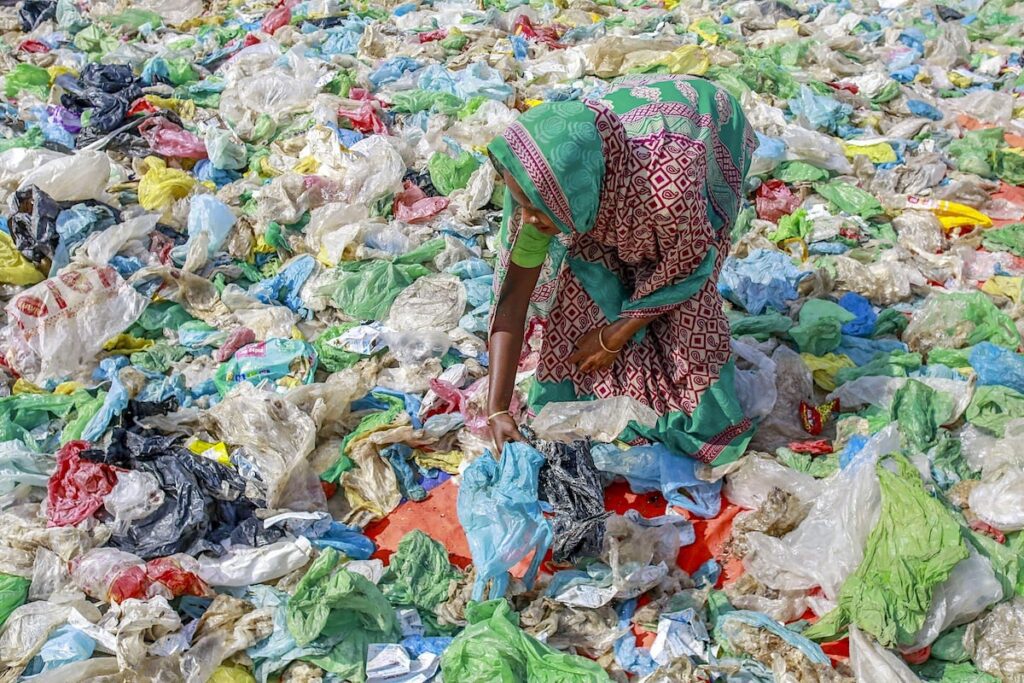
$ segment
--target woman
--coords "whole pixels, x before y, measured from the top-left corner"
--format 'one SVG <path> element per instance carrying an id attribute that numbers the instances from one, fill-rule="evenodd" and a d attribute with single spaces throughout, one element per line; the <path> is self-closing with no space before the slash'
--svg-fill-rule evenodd
<path id="1" fill-rule="evenodd" d="M 528 400 L 533 411 L 547 403 L 628 395 L 654 409 L 660 417 L 654 428 L 633 424 L 621 438 L 631 443 L 660 442 L 674 452 L 719 465 L 741 456 L 753 429 L 743 415 L 734 392 L 729 329 L 716 281 L 729 247 L 729 235 L 741 201 L 741 188 L 756 142 L 736 99 L 706 79 L 660 75 L 628 76 L 614 81 L 599 100 L 545 103 L 528 111 L 488 148 L 506 183 L 500 254 L 495 281 L 496 297 L 490 332 L 489 424 L 497 446 L 521 438 L 509 409 L 529 309 L 544 325 L 540 360 Z"/>

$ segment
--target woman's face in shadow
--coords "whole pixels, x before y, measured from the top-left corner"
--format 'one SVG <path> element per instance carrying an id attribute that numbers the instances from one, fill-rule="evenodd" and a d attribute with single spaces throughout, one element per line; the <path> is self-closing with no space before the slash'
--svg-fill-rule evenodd
<path id="1" fill-rule="evenodd" d="M 560 232 L 553 222 L 545 212 L 533 206 L 511 174 L 507 171 L 503 171 L 502 175 L 505 183 L 516 202 L 520 206 L 523 213 L 522 219 L 525 224 L 532 224 L 542 233 L 555 236 Z"/>

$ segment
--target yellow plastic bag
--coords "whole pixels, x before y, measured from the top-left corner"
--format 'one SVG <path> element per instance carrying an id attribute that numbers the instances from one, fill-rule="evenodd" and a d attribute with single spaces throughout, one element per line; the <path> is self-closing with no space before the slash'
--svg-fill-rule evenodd
<path id="1" fill-rule="evenodd" d="M 232 466 L 229 454 L 225 442 L 208 442 L 197 438 L 186 446 L 187 448 L 196 455 L 215 461 L 226 466 Z"/>
<path id="2" fill-rule="evenodd" d="M 918 197 L 908 197 L 906 201 L 907 208 L 921 210 L 929 210 L 937 217 L 945 230 L 951 230 L 958 227 L 971 226 L 979 226 L 985 228 L 993 226 L 991 218 L 967 205 L 948 201 L 939 201 Z"/>
<path id="3" fill-rule="evenodd" d="M 705 50 L 696 45 L 684 45 L 651 64 L 650 66 L 665 65 L 671 74 L 688 74 L 701 76 L 705 74 L 710 66 L 710 61 Z"/>
<path id="4" fill-rule="evenodd" d="M 134 337 L 133 335 L 126 333 L 120 333 L 106 342 L 102 348 L 106 351 L 121 354 L 129 354 L 148 349 L 156 343 L 152 340 Z"/>
<path id="5" fill-rule="evenodd" d="M 802 352 L 801 356 L 807 366 L 811 371 L 815 384 L 825 391 L 833 391 L 836 387 L 836 375 L 841 369 L 857 367 L 855 363 L 847 355 L 831 353 L 820 356 Z"/>
<path id="6" fill-rule="evenodd" d="M 186 197 L 193 188 L 195 181 L 189 174 L 181 170 L 168 168 L 162 159 L 150 156 L 143 161 L 146 171 L 139 183 L 138 193 L 139 203 L 146 210 L 166 209 L 176 200 Z"/>
<path id="7" fill-rule="evenodd" d="M 846 156 L 851 159 L 858 155 L 863 155 L 868 157 L 875 164 L 895 162 L 897 158 L 896 152 L 890 144 L 886 142 L 876 142 L 868 144 L 853 142 L 843 142 L 842 145 Z"/>
<path id="8" fill-rule="evenodd" d="M 208 683 L 255 683 L 255 679 L 251 673 L 245 669 L 238 666 L 222 665 L 215 669 L 208 680 Z"/>
<path id="9" fill-rule="evenodd" d="M 1022 298 L 1022 286 L 1024 286 L 1024 278 L 1020 277 L 1002 276 L 993 276 L 982 285 L 981 290 L 989 295 L 1008 297 L 1013 303 L 1020 303 Z"/>
<path id="10" fill-rule="evenodd" d="M 0 283 L 26 286 L 36 284 L 44 280 L 45 276 L 36 269 L 16 248 L 11 238 L 6 232 L 0 231 Z"/>

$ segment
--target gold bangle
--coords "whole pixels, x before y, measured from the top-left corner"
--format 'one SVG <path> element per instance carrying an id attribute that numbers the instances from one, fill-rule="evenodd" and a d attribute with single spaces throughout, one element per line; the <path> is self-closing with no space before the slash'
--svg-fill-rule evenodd
<path id="1" fill-rule="evenodd" d="M 616 354 L 621 351 L 623 347 L 621 346 L 617 349 L 613 350 L 608 348 L 605 344 L 603 340 L 603 332 L 604 328 L 603 327 L 599 329 L 599 343 L 602 349 L 607 353 L 612 354 Z"/>
<path id="2" fill-rule="evenodd" d="M 510 410 L 506 410 L 498 411 L 494 413 L 487 417 L 487 421 L 488 425 L 495 417 L 502 415 L 507 415 L 511 416 Z"/>

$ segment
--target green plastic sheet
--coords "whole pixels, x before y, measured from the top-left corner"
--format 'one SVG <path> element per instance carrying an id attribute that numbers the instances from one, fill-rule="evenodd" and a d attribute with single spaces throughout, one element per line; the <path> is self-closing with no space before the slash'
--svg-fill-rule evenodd
<path id="1" fill-rule="evenodd" d="M 924 451 L 934 445 L 938 437 L 939 427 L 951 418 L 954 410 L 954 401 L 951 396 L 937 391 L 919 381 L 910 380 L 897 390 L 892 402 L 890 411 L 892 419 L 898 422 L 902 445 L 919 452 Z"/>
<path id="2" fill-rule="evenodd" d="M 764 340 L 773 335 L 780 335 L 788 332 L 794 324 L 791 318 L 780 313 L 773 311 L 757 316 L 746 316 L 733 311 L 727 314 L 729 319 L 732 336 L 737 338 L 747 336 L 752 336 L 760 341 Z"/>
<path id="3" fill-rule="evenodd" d="M 443 653 L 441 660 L 441 670 L 445 680 L 461 683 L 593 683 L 609 681 L 609 677 L 597 663 L 581 657 L 557 651 L 526 634 L 519 627 L 519 617 L 503 598 L 481 603 L 472 603 L 466 607 L 467 626 Z"/>
<path id="4" fill-rule="evenodd" d="M 797 345 L 800 351 L 821 356 L 836 349 L 841 342 L 842 326 L 855 318 L 854 314 L 835 303 L 820 299 L 810 299 L 801 308 L 799 314 L 799 323 L 788 332 Z"/>
<path id="5" fill-rule="evenodd" d="M 978 387 L 965 413 L 965 419 L 972 424 L 1002 438 L 1006 424 L 1011 420 L 1024 417 L 1024 395 L 1007 387 L 999 385 Z"/>
<path id="6" fill-rule="evenodd" d="M 926 683 L 1001 683 L 997 678 L 979 671 L 972 663 L 949 663 L 932 659 L 921 665 L 910 667 Z"/>
<path id="7" fill-rule="evenodd" d="M 47 97 L 50 87 L 50 76 L 46 69 L 26 63 L 20 63 L 7 73 L 4 79 L 4 93 L 7 98 L 16 98 L 22 93 L 33 94 L 43 99 Z"/>
<path id="8" fill-rule="evenodd" d="M 365 680 L 365 660 L 368 644 L 397 642 L 400 634 L 393 608 L 377 586 L 361 575 L 345 569 L 341 563 L 342 554 L 332 548 L 325 548 L 296 586 L 294 595 L 289 599 L 286 611 L 287 628 L 300 647 L 318 641 L 333 643 L 333 647 L 324 655 L 303 658 L 344 679 L 360 683 Z"/>
<path id="9" fill-rule="evenodd" d="M 462 152 L 459 156 L 454 158 L 441 152 L 436 152 L 427 163 L 431 182 L 436 190 L 444 196 L 450 195 L 453 191 L 466 187 L 471 176 L 481 164 L 470 152 Z"/>
<path id="10" fill-rule="evenodd" d="M 772 173 L 775 178 L 789 184 L 801 182 L 817 182 L 827 180 L 830 176 L 828 171 L 799 160 L 784 162 Z"/>
<path id="11" fill-rule="evenodd" d="M 842 211 L 852 215 L 857 215 L 865 219 L 884 214 L 884 210 L 878 200 L 871 194 L 846 182 L 837 180 L 827 183 L 814 183 L 814 191 L 827 199 Z"/>
<path id="12" fill-rule="evenodd" d="M 26 602 L 31 581 L 22 577 L 4 573 L 0 573 L 0 627 L 4 624 L 13 611 Z"/>
<path id="13" fill-rule="evenodd" d="M 333 342 L 346 332 L 360 323 L 354 322 L 328 327 L 313 343 L 321 366 L 329 372 L 337 372 L 353 366 L 364 357 L 358 353 L 348 351 Z"/>
<path id="14" fill-rule="evenodd" d="M 1009 252 L 1017 256 L 1024 257 L 1024 223 L 1017 223 L 998 228 L 987 229 L 983 234 L 983 246 L 990 251 L 1002 251 Z"/>
<path id="15" fill-rule="evenodd" d="M 772 241 L 779 242 L 792 238 L 806 239 L 810 234 L 813 229 L 813 224 L 807 217 L 807 211 L 804 209 L 799 209 L 793 213 L 782 217 L 778 220 L 778 228 L 767 237 Z"/>
<path id="16" fill-rule="evenodd" d="M 458 580 L 463 575 L 449 563 L 447 548 L 420 530 L 413 530 L 406 534 L 399 543 L 397 551 L 392 555 L 388 569 L 380 584 L 384 595 L 396 606 L 413 606 L 422 610 L 432 610 L 447 599 L 450 582 Z"/>
<path id="17" fill-rule="evenodd" d="M 837 607 L 804 632 L 805 637 L 823 641 L 834 640 L 852 623 L 873 636 L 886 648 L 911 644 L 924 623 L 935 587 L 946 580 L 955 565 L 969 556 L 959 525 L 948 510 L 925 490 L 917 470 L 904 455 L 895 455 L 891 461 L 897 467 L 894 473 L 881 463 L 876 467 L 882 498 L 879 521 L 868 537 L 862 563 L 840 588 Z"/>

